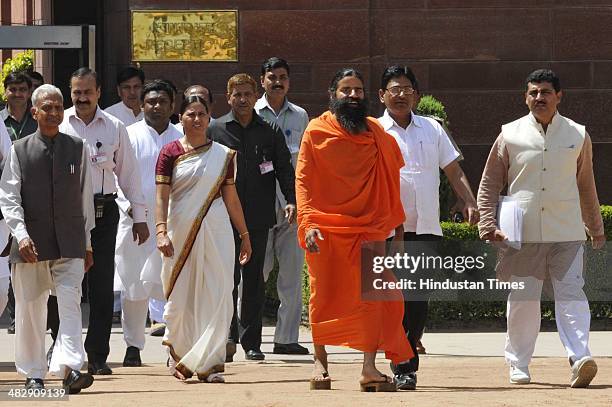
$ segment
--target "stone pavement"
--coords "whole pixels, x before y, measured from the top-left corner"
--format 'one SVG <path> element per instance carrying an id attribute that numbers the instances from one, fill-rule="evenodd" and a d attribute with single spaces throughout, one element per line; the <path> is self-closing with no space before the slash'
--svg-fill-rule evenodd
<path id="1" fill-rule="evenodd" d="M 105 406 L 119 405 L 128 406 L 173 405 L 181 406 L 190 404 L 244 406 L 335 405 L 401 405 L 416 404 L 420 406 L 437 405 L 464 405 L 475 406 L 486 405 L 523 406 L 540 404 L 562 406 L 569 405 L 612 406 L 612 332 L 591 332 L 591 348 L 601 370 L 589 389 L 568 389 L 569 368 L 562 345 L 556 332 L 544 332 L 540 334 L 531 368 L 534 383 L 526 386 L 515 386 L 508 383 L 502 352 L 504 341 L 504 333 L 426 333 L 423 340 L 429 354 L 422 358 L 418 391 L 380 394 L 360 393 L 357 385 L 360 369 L 360 355 L 353 350 L 330 346 L 330 373 L 333 379 L 333 391 L 309 391 L 308 385 L 312 356 L 272 355 L 274 327 L 264 327 L 264 350 L 267 359 L 261 363 L 245 361 L 240 346 L 234 363 L 226 365 L 226 385 L 204 384 L 193 380 L 183 384 L 167 374 L 166 355 L 159 338 L 147 336 L 147 345 L 141 356 L 145 365 L 141 368 L 122 368 L 121 363 L 125 349 L 121 328 L 115 325 L 111 339 L 111 351 L 109 362 L 115 373 L 111 376 L 97 376 L 93 386 L 79 395 L 69 397 L 71 403 Z M 0 388 L 22 387 L 23 379 L 16 374 L 13 363 L 14 339 L 2 326 L 0 330 Z M 302 328 L 300 341 L 312 350 L 312 344 L 308 329 Z M 381 371 L 389 373 L 388 364 L 380 354 L 377 362 Z M 55 402 L 46 399 L 42 405 L 66 405 L 64 401 Z M 60 385 L 57 380 L 50 377 L 46 384 L 51 387 Z M 15 401 L 0 401 L 0 404 L 14 405 Z M 37 399 L 35 406 L 43 402 Z"/>

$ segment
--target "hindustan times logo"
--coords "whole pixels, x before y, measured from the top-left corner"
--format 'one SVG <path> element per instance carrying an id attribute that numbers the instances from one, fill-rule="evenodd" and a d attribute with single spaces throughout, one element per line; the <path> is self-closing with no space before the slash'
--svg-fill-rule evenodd
<path id="1" fill-rule="evenodd" d="M 481 256 L 451 256 L 429 255 L 422 254 L 415 256 L 405 253 L 401 254 L 399 253 L 392 256 L 377 256 L 373 257 L 373 263 L 372 272 L 379 274 L 386 269 L 404 270 L 412 274 L 419 270 L 452 270 L 459 274 L 465 271 L 474 269 L 481 270 L 485 268 L 485 260 L 486 254 Z"/>

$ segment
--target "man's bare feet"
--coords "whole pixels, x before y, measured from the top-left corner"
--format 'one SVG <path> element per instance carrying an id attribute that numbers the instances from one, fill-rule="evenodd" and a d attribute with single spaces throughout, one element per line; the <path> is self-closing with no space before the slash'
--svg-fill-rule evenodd
<path id="1" fill-rule="evenodd" d="M 393 382 L 392 378 L 385 375 L 378 370 L 372 366 L 363 366 L 361 374 L 359 381 L 360 384 L 364 384 L 378 382 Z"/>
<path id="2" fill-rule="evenodd" d="M 327 354 L 323 345 L 315 345 L 315 353 L 313 371 L 310 381 L 310 386 L 311 390 L 326 390 L 331 388 L 331 379 L 328 372 L 328 367 Z"/>

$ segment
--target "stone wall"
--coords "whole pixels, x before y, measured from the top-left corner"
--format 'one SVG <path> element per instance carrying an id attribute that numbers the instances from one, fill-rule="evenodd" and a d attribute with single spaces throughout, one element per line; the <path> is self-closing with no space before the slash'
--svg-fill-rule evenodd
<path id="1" fill-rule="evenodd" d="M 612 156 L 612 50 L 612 0 L 333 0 L 162 0 L 154 2 L 143 0 L 107 0 L 104 7 L 105 23 L 104 101 L 109 104 L 116 99 L 113 80 L 117 68 L 130 62 L 130 10 L 159 9 L 239 9 L 239 63 L 142 63 L 149 78 L 164 77 L 171 79 L 182 89 L 193 83 L 205 83 L 211 87 L 215 96 L 214 115 L 220 115 L 229 110 L 223 94 L 227 77 L 244 70 L 258 78 L 260 64 L 265 58 L 275 55 L 288 59 L 292 69 L 291 100 L 305 107 L 312 117 L 326 110 L 326 88 L 334 72 L 342 66 L 355 66 L 367 77 L 373 115 L 382 111 L 377 95 L 381 73 L 389 63 L 409 64 L 415 70 L 423 93 L 433 94 L 446 105 L 454 136 L 466 155 L 465 167 L 473 186 L 477 187 L 489 148 L 498 133 L 501 124 L 512 120 L 527 112 L 523 99 L 524 79 L 529 72 L 539 67 L 551 67 L 560 75 L 565 96 L 559 109 L 562 113 L 587 126 L 594 142 L 596 177 L 602 203 L 612 203 L 612 165 L 607 157 Z"/>

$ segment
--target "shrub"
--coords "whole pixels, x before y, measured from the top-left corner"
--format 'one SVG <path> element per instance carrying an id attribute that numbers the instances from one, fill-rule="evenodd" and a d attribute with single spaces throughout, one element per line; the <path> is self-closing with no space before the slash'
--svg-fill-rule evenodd
<path id="1" fill-rule="evenodd" d="M 453 328 L 452 321 L 464 322 L 475 321 L 486 322 L 487 326 L 498 327 L 504 327 L 506 306 L 505 302 L 484 302 L 480 301 L 458 302 L 441 302 L 431 301 L 429 308 L 428 326 Z M 445 239 L 456 240 L 479 240 L 477 227 L 464 223 L 442 222 L 441 225 Z M 612 319 L 612 302 L 590 302 L 592 319 Z M 602 205 L 601 210 L 607 240 L 612 242 L 612 206 Z M 302 297 L 304 313 L 307 319 L 308 304 L 310 291 L 306 264 L 303 270 L 303 293 Z M 541 307 L 543 321 L 554 321 L 554 303 L 543 301 Z M 267 296 L 275 298 L 278 302 L 276 290 L 276 278 L 269 278 L 267 288 Z M 277 274 L 279 269 L 275 268 L 272 274 Z"/>

